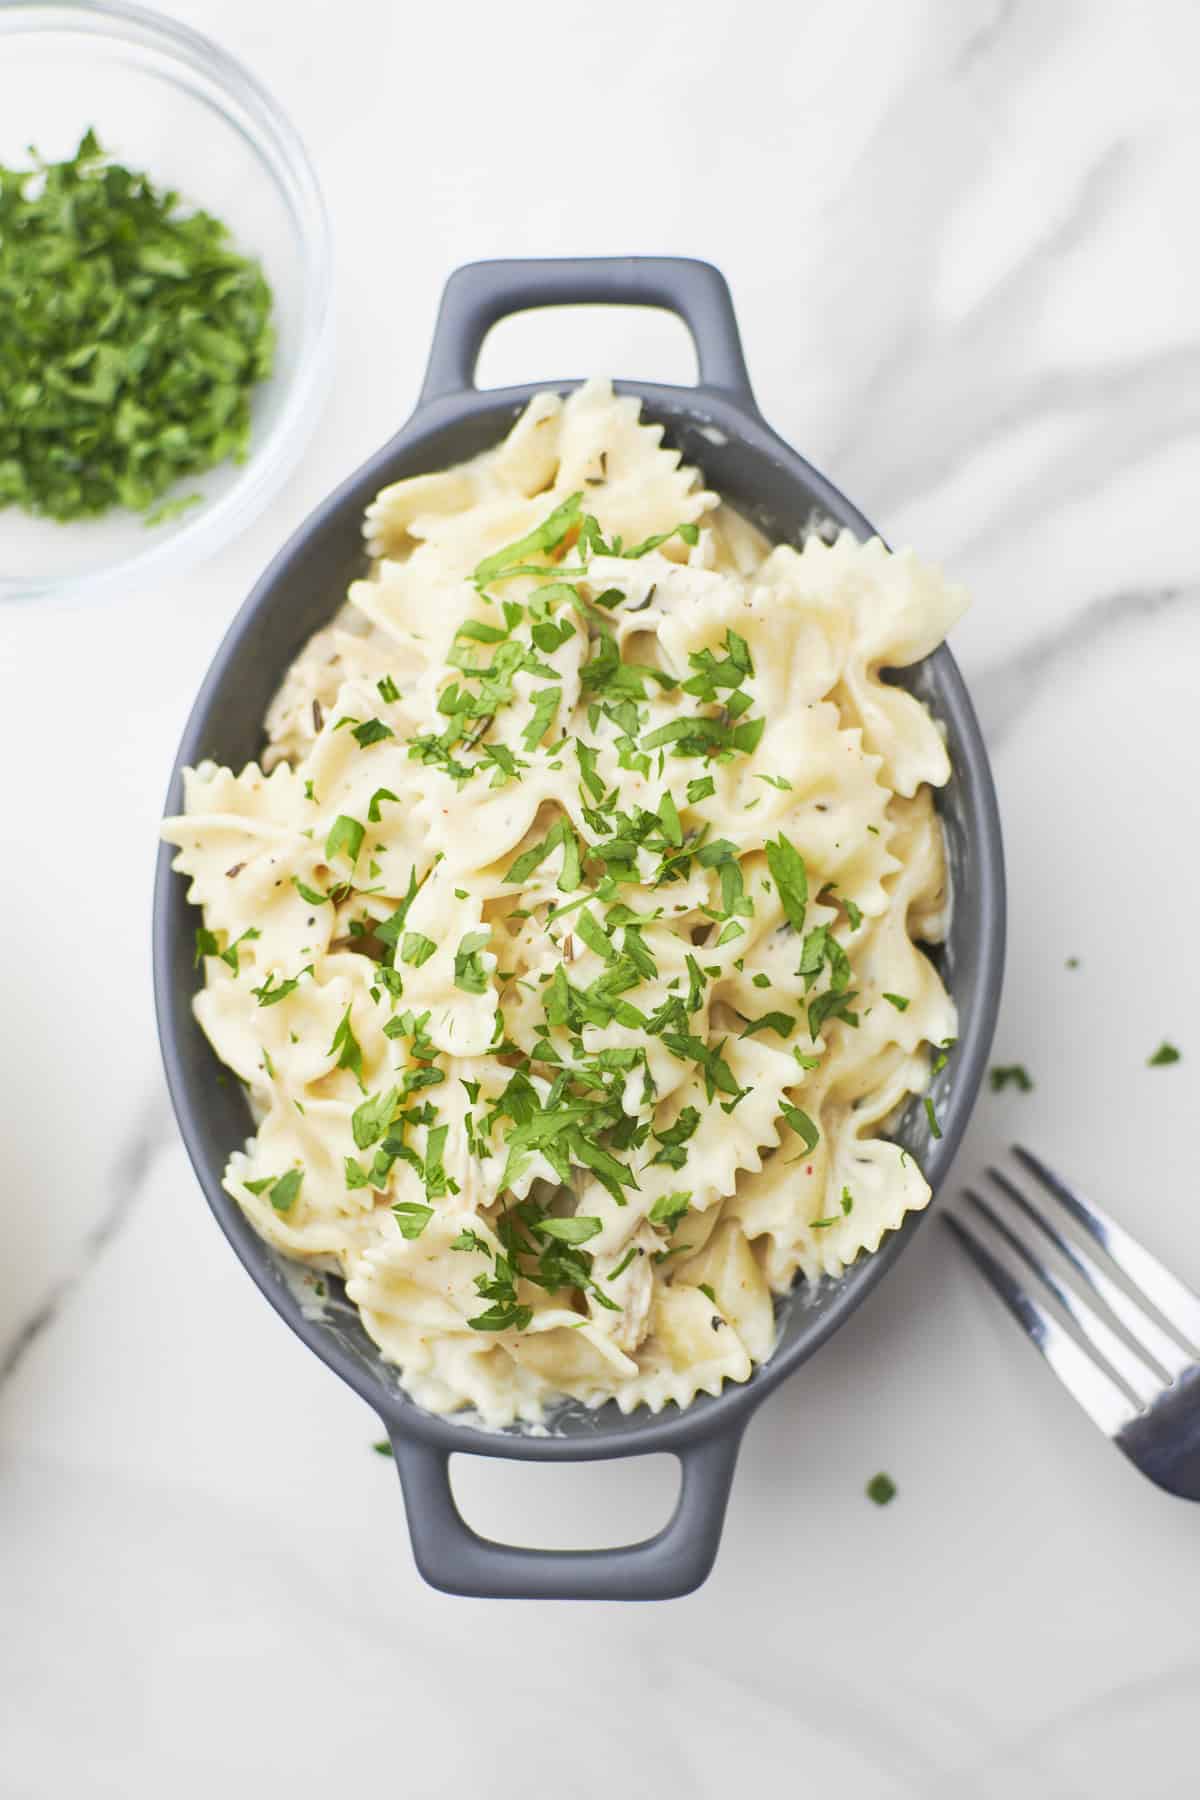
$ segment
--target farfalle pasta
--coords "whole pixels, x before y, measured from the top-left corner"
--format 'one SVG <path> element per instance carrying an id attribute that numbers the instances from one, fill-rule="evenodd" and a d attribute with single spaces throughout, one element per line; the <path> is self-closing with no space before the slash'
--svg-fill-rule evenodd
<path id="1" fill-rule="evenodd" d="M 838 1274 L 930 1196 L 917 1162 L 886 1134 L 899 1108 L 928 1084 L 931 1054 L 954 1038 L 955 1009 L 919 943 L 943 935 L 948 905 L 942 837 L 930 793 L 951 774 L 943 738 L 922 704 L 879 673 L 928 655 L 961 610 L 963 595 L 915 557 L 851 539 L 771 547 L 640 420 L 638 403 L 593 380 L 566 398 L 538 395 L 501 445 L 461 467 L 396 483 L 376 497 L 364 521 L 373 570 L 295 661 L 269 711 L 261 766 L 188 770 L 183 814 L 163 826 L 201 914 L 197 1016 L 220 1057 L 246 1085 L 258 1128 L 224 1179 L 260 1234 L 285 1255 L 341 1275 L 365 1326 L 416 1401 L 439 1413 L 472 1406 L 489 1425 L 538 1421 L 559 1397 L 657 1409 L 747 1378 L 775 1344 L 775 1301 L 796 1279 Z"/>

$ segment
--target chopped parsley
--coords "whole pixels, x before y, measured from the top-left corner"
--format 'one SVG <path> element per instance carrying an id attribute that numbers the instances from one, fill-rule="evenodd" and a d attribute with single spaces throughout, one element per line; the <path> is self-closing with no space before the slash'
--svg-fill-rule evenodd
<path id="1" fill-rule="evenodd" d="M 89 128 L 71 158 L 20 169 L 0 169 L 0 503 L 59 521 L 77 520 L 119 507 L 142 513 L 148 526 L 170 518 L 203 498 L 198 492 L 164 500 L 177 482 L 229 460 L 244 461 L 250 443 L 252 390 L 270 372 L 274 341 L 271 292 L 260 265 L 234 248 L 225 224 L 208 212 L 187 209 L 177 192 L 111 160 Z"/>
<path id="2" fill-rule="evenodd" d="M 843 1186 L 840 1198 L 840 1213 L 829 1217 L 817 1218 L 810 1222 L 812 1228 L 818 1230 L 827 1229 L 839 1223 L 841 1218 L 848 1216 L 853 1211 L 854 1201 L 849 1186 Z"/>
<path id="3" fill-rule="evenodd" d="M 1165 1066 L 1181 1061 L 1181 1052 L 1169 1042 L 1164 1041 L 1148 1059 L 1148 1066 L 1152 1067 Z"/>
<path id="4" fill-rule="evenodd" d="M 297 989 L 304 974 L 312 975 L 312 965 L 304 967 L 299 975 L 276 983 L 274 972 L 269 973 L 266 982 L 250 991 L 256 999 L 260 1007 L 266 1007 L 279 1003 Z"/>
<path id="5" fill-rule="evenodd" d="M 378 718 L 372 718 L 354 726 L 352 734 L 360 747 L 364 748 L 394 736 L 393 729 Z"/>
<path id="6" fill-rule="evenodd" d="M 414 1240 L 421 1236 L 433 1216 L 433 1207 L 417 1202 L 397 1202 L 391 1208 L 402 1236 L 407 1240 Z"/>
<path id="7" fill-rule="evenodd" d="M 867 1497 L 878 1506 L 888 1505 L 894 1498 L 898 1491 L 896 1484 L 888 1474 L 879 1472 L 867 1482 L 865 1490 Z"/>
<path id="8" fill-rule="evenodd" d="M 586 1242 L 602 1231 L 602 1220 L 593 1216 L 574 1215 L 569 1217 L 547 1217 L 537 1222 L 534 1228 L 539 1236 L 549 1238 L 570 1245 L 576 1245 Z"/>
<path id="9" fill-rule="evenodd" d="M 687 1159 L 687 1144 L 698 1128 L 701 1117 L 698 1109 L 689 1106 L 683 1108 L 674 1123 L 664 1131 L 655 1133 L 654 1137 L 660 1148 L 650 1161 L 655 1164 L 662 1164 L 676 1169 L 683 1168 Z"/>
<path id="10" fill-rule="evenodd" d="M 351 1123 L 355 1144 L 361 1150 L 367 1149 L 382 1137 L 390 1124 L 399 1103 L 399 1091 L 396 1086 L 365 1100 L 353 1113 Z"/>
<path id="11" fill-rule="evenodd" d="M 365 836 L 365 828 L 361 822 L 349 816 L 338 814 L 327 836 L 325 847 L 325 858 L 331 862 L 339 854 L 344 855 L 352 865 L 356 862 Z"/>
<path id="12" fill-rule="evenodd" d="M 643 1253 L 639 1246 L 631 1245 L 617 1264 L 613 1268 L 605 1279 L 611 1283 L 619 1278 L 636 1258 Z"/>
<path id="13" fill-rule="evenodd" d="M 809 1115 L 799 1108 L 786 1102 L 781 1102 L 781 1115 L 802 1140 L 806 1152 L 811 1152 L 816 1146 L 820 1138 L 819 1130 Z"/>
<path id="14" fill-rule="evenodd" d="M 329 895 L 318 891 L 305 883 L 298 876 L 292 876 L 292 882 L 299 896 L 310 905 L 323 905 L 329 902 Z"/>
<path id="15" fill-rule="evenodd" d="M 406 931 L 400 945 L 400 959 L 404 964 L 419 968 L 432 957 L 437 948 L 436 943 L 427 936 L 417 931 Z"/>
<path id="16" fill-rule="evenodd" d="M 573 494 L 551 513 L 544 522 L 524 537 L 484 558 L 475 569 L 474 578 L 480 588 L 486 587 L 495 576 L 527 561 L 530 556 L 555 549 L 578 523 L 583 495 L 582 490 Z"/>
<path id="17" fill-rule="evenodd" d="M 797 932 L 803 931 L 808 895 L 806 867 L 802 856 L 792 843 L 781 833 L 775 840 L 769 840 L 766 846 L 768 865 L 789 922 Z"/>
<path id="18" fill-rule="evenodd" d="M 282 1214 L 290 1212 L 298 1195 L 305 1172 L 300 1168 L 293 1168 L 278 1177 L 268 1177 L 245 1182 L 247 1189 L 257 1195 L 265 1192 L 274 1210 Z"/>
<path id="19" fill-rule="evenodd" d="M 491 935 L 490 927 L 464 934 L 454 958 L 454 982 L 457 987 L 470 994 L 482 995 L 488 990 L 488 973 L 481 959 L 480 953 L 489 942 Z"/>
<path id="20" fill-rule="evenodd" d="M 553 719 L 562 698 L 562 688 L 550 687 L 538 691 L 532 697 L 532 717 L 522 732 L 522 741 L 527 751 L 533 751 L 542 741 Z"/>
<path id="21" fill-rule="evenodd" d="M 362 1088 L 362 1075 L 363 1059 L 362 1050 L 351 1025 L 352 1004 L 348 1004 L 336 1030 L 328 1054 L 337 1056 L 335 1067 L 348 1069 Z"/>
<path id="22" fill-rule="evenodd" d="M 664 1225 L 668 1231 L 672 1231 L 689 1211 L 692 1195 L 690 1191 L 680 1191 L 659 1197 L 652 1205 L 647 1216 L 651 1223 Z"/>
<path id="23" fill-rule="evenodd" d="M 991 1090 L 995 1092 L 1002 1091 L 1011 1086 L 1024 1093 L 1030 1092 L 1034 1088 L 1034 1083 L 1025 1067 L 1019 1064 L 1001 1066 L 997 1065 L 991 1068 L 989 1077 Z"/>

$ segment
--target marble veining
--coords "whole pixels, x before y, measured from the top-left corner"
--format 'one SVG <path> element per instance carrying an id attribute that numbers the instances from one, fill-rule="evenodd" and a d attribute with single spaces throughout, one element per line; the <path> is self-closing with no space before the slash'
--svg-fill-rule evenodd
<path id="1" fill-rule="evenodd" d="M 1200 582 L 1181 586 L 1168 586 L 1118 592 L 1089 600 L 1076 615 L 1031 637 L 1020 649 L 976 671 L 972 679 L 972 694 L 991 752 L 995 753 L 1035 699 L 1081 657 L 1091 655 L 1117 633 L 1151 622 L 1168 622 L 1175 612 L 1193 612 L 1200 598 Z"/>
<path id="2" fill-rule="evenodd" d="M 41 1334 L 53 1326 L 79 1286 L 96 1272 L 107 1250 L 122 1231 L 130 1215 L 144 1195 L 145 1183 L 154 1155 L 167 1142 L 174 1125 L 166 1095 L 158 1088 L 142 1102 L 134 1119 L 117 1142 L 108 1167 L 101 1180 L 95 1216 L 65 1269 L 39 1294 L 32 1297 L 28 1311 L 20 1317 L 0 1353 L 0 1389 L 14 1375 Z"/>
<path id="3" fill-rule="evenodd" d="M 1194 92 L 1200 12 L 1187 0 L 1124 8 L 1064 0 L 751 2 L 732 12 L 611 0 L 579 28 L 545 0 L 510 8 L 291 7 L 175 0 L 169 10 L 228 45 L 281 97 L 310 144 L 335 221 L 340 343 L 329 407 L 298 471 L 261 521 L 186 580 L 77 612 L 14 611 L 0 621 L 7 881 L 0 885 L 5 1258 L 0 1265 L 0 1790 L 22 1800 L 331 1791 L 399 1782 L 412 1796 L 712 1797 L 757 1787 L 876 1800 L 1176 1800 L 1193 1786 L 1200 1519 L 1138 1479 L 1071 1406 L 932 1219 L 860 1313 L 772 1397 L 747 1432 L 717 1571 L 698 1595 L 656 1608 L 491 1605 L 437 1596 L 414 1574 L 395 1475 L 370 1412 L 296 1344 L 242 1273 L 204 1207 L 166 1103 L 154 1039 L 147 930 L 156 820 L 185 711 L 235 607 L 287 533 L 403 419 L 417 391 L 440 286 L 454 264 L 482 256 L 628 252 L 701 254 L 728 274 L 762 412 L 885 532 L 942 560 L 975 599 L 953 641 L 994 755 L 1009 865 L 1012 948 L 995 1058 L 1028 1065 L 1033 1091 L 983 1095 L 948 1192 L 1021 1137 L 1074 1174 L 1197 1287 L 1200 1251 L 1192 1171 L 1200 1047 L 1194 720 L 1200 676 L 1200 241 L 1193 226 L 1200 139 Z M 529 1543 L 609 1543 L 654 1529 L 671 1503 L 670 1468 L 654 1459 L 544 1471 L 462 1457 L 462 1504 L 480 1528 Z M 684 351 L 641 314 L 555 316 L 488 349 L 497 383 L 588 369 L 686 382 Z M 882 1510 L 862 1490 L 883 1468 L 900 1491 Z M 1184 1060 L 1146 1067 L 1163 1036 Z"/>

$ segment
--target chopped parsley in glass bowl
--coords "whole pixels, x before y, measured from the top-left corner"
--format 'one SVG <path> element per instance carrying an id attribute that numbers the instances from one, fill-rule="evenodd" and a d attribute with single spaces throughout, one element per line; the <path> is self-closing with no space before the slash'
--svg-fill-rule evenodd
<path id="1" fill-rule="evenodd" d="M 227 255 L 244 297 L 210 308 L 202 344 L 190 341 L 186 307 L 142 308 L 147 337 L 165 330 L 179 346 L 174 380 L 160 385 L 177 395 L 184 422 L 170 422 L 148 394 L 136 395 L 119 331 L 110 338 L 101 366 L 86 351 L 78 374 L 83 393 L 107 382 L 145 438 L 146 466 L 160 489 L 150 501 L 143 482 L 120 480 L 126 504 L 106 505 L 104 481 L 93 484 L 91 513 L 69 481 L 50 483 L 44 465 L 28 489 L 51 500 L 42 514 L 15 503 L 0 506 L 0 600 L 90 599 L 173 574 L 227 541 L 258 513 L 288 474 L 305 446 L 325 392 L 331 350 L 330 240 L 323 202 L 305 151 L 292 126 L 258 82 L 218 46 L 189 29 L 135 5 L 22 1 L 0 8 L 0 170 L 72 161 L 91 131 L 114 164 L 146 177 L 158 195 L 178 193 L 180 219 L 195 209 L 227 227 L 225 239 L 197 229 L 184 255 Z M 202 353 L 215 373 L 222 354 L 241 350 L 243 367 L 204 409 L 195 402 L 201 386 L 186 380 Z M 5 375 L 0 411 L 37 400 L 37 368 Z M 178 459 L 182 478 L 162 486 L 162 455 Z M 6 493 L 21 492 L 31 471 L 10 467 Z M 115 432 L 96 433 L 111 469 Z M 78 467 L 78 453 L 64 442 L 65 466 Z M 222 338 L 222 331 L 242 333 L 242 345 Z"/>

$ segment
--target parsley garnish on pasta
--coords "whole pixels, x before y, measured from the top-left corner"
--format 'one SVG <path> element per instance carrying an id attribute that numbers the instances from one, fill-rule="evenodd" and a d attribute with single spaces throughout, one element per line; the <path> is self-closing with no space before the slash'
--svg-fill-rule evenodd
<path id="1" fill-rule="evenodd" d="M 746 1378 L 774 1345 L 774 1298 L 797 1278 L 837 1274 L 929 1196 L 918 1166 L 884 1136 L 890 1119 L 953 1049 L 954 1010 L 908 921 L 935 937 L 944 921 L 944 860 L 931 791 L 950 774 L 943 741 L 926 711 L 878 670 L 935 646 L 962 598 L 915 558 L 850 540 L 773 548 L 728 510 L 605 382 L 568 397 L 538 396 L 501 446 L 462 468 L 396 483 L 367 510 L 372 576 L 352 585 L 347 612 L 300 654 L 269 713 L 267 752 L 240 775 L 208 765 L 187 775 L 185 816 L 166 825 L 200 906 L 198 1016 L 220 1054 L 247 1079 L 258 1130 L 225 1179 L 259 1231 L 287 1255 L 338 1267 L 364 1323 L 418 1401 L 441 1412 L 470 1403 L 494 1423 L 539 1418 L 558 1395 L 657 1407 Z"/>

